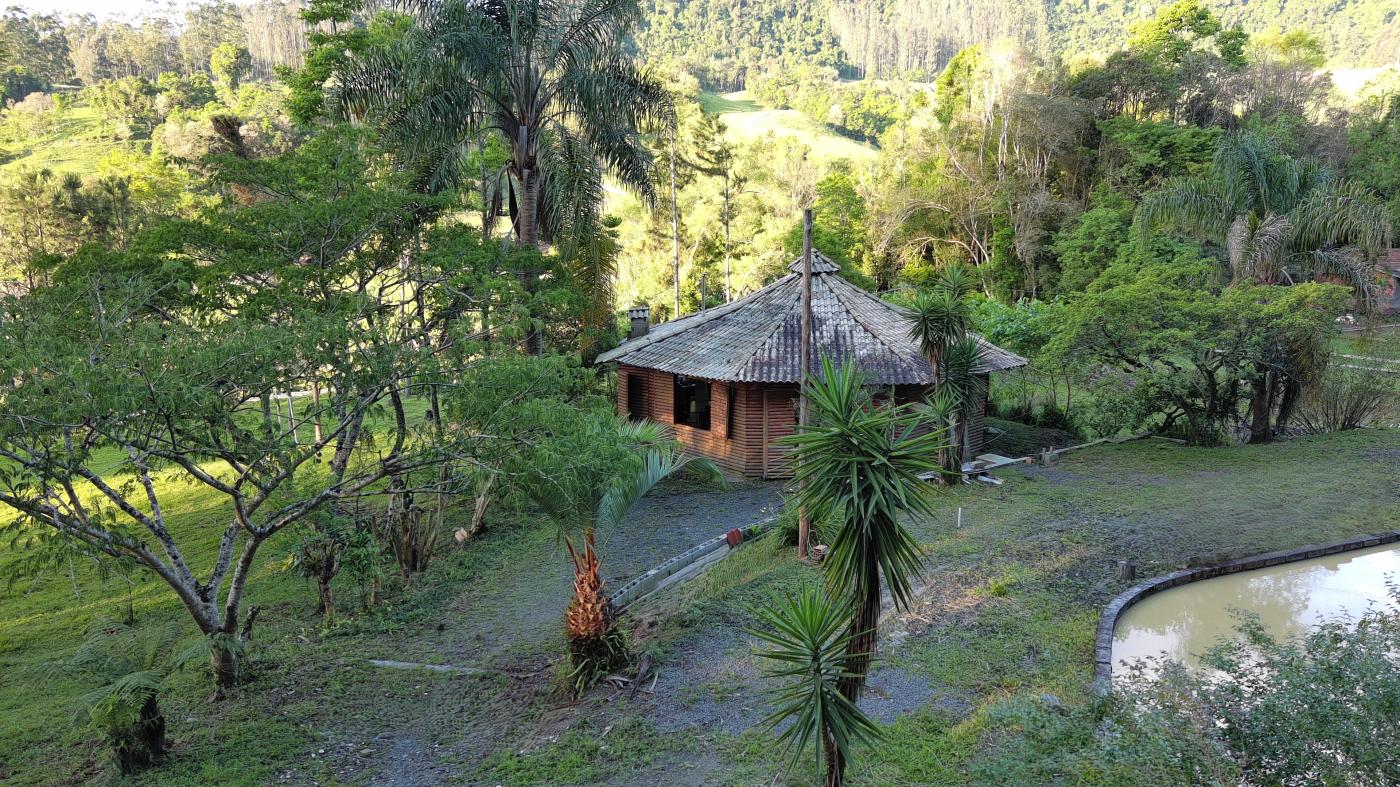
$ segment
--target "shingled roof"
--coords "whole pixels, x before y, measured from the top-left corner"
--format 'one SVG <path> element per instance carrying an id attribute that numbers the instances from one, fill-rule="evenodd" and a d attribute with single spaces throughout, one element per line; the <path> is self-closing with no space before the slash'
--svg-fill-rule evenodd
<path id="1" fill-rule="evenodd" d="M 801 322 L 801 258 L 788 266 L 791 274 L 735 302 L 652 327 L 646 335 L 633 339 L 598 357 L 598 363 L 614 362 L 703 379 L 744 382 L 791 383 L 799 382 Z M 928 385 L 934 381 L 933 369 L 911 336 L 907 311 L 841 279 L 838 266 L 819 251 L 813 253 L 812 307 L 813 369 L 819 369 L 822 354 L 839 363 L 852 358 L 875 385 Z M 974 335 L 984 350 L 977 372 L 993 372 L 1026 365 L 1027 360 Z"/>

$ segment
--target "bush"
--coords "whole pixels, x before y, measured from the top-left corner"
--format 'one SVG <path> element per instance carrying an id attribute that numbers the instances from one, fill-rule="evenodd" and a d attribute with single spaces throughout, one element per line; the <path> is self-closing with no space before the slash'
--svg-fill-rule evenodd
<path id="1" fill-rule="evenodd" d="M 772 539 L 787 546 L 796 546 L 798 539 L 798 505 L 794 499 L 789 498 L 785 500 L 776 522 L 763 533 L 763 537 Z M 833 515 L 829 512 L 819 512 L 812 515 L 811 528 L 811 544 L 831 544 L 839 527 L 839 517 Z"/>
<path id="2" fill-rule="evenodd" d="M 1305 433 L 1319 434 L 1356 428 L 1377 422 L 1387 417 L 1394 418 L 1400 414 L 1395 403 L 1400 396 L 1400 378 L 1377 367 L 1357 367 L 1360 362 L 1344 366 L 1334 362 L 1320 380 L 1308 388 L 1298 414 L 1300 426 Z"/>

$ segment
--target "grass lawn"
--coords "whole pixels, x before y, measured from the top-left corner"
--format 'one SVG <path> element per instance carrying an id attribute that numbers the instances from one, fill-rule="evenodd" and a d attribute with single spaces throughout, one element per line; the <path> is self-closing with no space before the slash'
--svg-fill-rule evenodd
<path id="1" fill-rule="evenodd" d="M 1089 699 L 1093 637 L 1101 606 L 1127 586 L 1113 575 L 1117 558 L 1135 559 L 1142 577 L 1255 553 L 1400 527 L 1400 431 L 1370 430 L 1296 439 L 1268 446 L 1190 448 L 1155 439 L 1102 445 L 1068 455 L 1051 468 L 1003 471 L 1004 485 L 963 487 L 941 493 L 937 518 L 909 523 L 926 551 L 930 568 L 916 608 L 883 619 L 884 663 L 897 685 L 922 694 L 920 706 L 892 721 L 887 742 L 857 758 L 850 775 L 855 784 L 1032 784 L 1047 778 L 1027 768 L 1028 741 L 1008 721 L 1007 707 L 1051 693 L 1072 707 Z M 730 699 L 737 707 L 755 704 L 762 684 L 753 680 L 740 629 L 753 621 L 751 608 L 816 579 L 813 571 L 797 564 L 788 553 L 754 546 L 751 556 L 731 558 L 673 600 L 669 612 L 681 621 L 653 644 L 669 653 L 700 649 L 725 679 L 700 689 L 692 702 L 637 715 L 654 723 Z M 727 751 L 711 778 L 720 783 L 820 783 L 815 766 L 786 776 L 782 758 L 759 728 L 733 732 L 701 725 L 683 735 L 688 751 Z M 735 645 L 721 656 L 703 650 L 703 642 L 731 637 Z M 630 761 L 611 774 L 626 783 L 639 763 Z M 653 736 L 676 745 L 676 733 L 666 727 Z M 547 747 L 531 756 L 544 764 L 553 756 Z M 1085 775 L 1063 775 L 1068 784 Z M 955 527 L 960 507 L 964 527 Z"/>
<path id="2" fill-rule="evenodd" d="M 57 174 L 73 173 L 86 176 L 96 173 L 98 163 L 114 150 L 144 148 L 149 142 L 112 140 L 102 132 L 102 124 L 94 109 L 86 106 L 75 106 L 66 110 L 54 129 L 42 135 L 13 140 L 0 146 L 0 172 L 12 173 L 21 169 L 38 170 L 47 168 Z"/>
<path id="3" fill-rule="evenodd" d="M 733 141 L 750 142 L 769 136 L 793 138 L 807 146 L 815 158 L 830 161 L 845 159 L 857 164 L 866 164 L 874 161 L 878 154 L 877 148 L 839 135 L 821 126 L 795 110 L 781 110 L 767 108 L 749 98 L 746 90 L 722 95 L 705 92 L 700 93 L 700 103 L 706 112 L 718 113 L 728 128 L 728 135 Z"/>
<path id="4" fill-rule="evenodd" d="M 463 548 L 445 549 L 427 573 L 391 591 L 382 609 L 324 632 L 318 624 L 314 588 L 278 569 L 289 539 L 274 540 L 263 550 L 249 603 L 262 606 L 251 659 L 252 680 L 227 701 L 210 705 L 208 677 L 198 669 L 182 677 L 163 703 L 175 743 L 172 761 L 138 780 L 147 784 L 361 783 L 392 774 L 404 783 L 658 783 L 673 779 L 722 783 L 811 783 L 815 769 L 788 775 L 765 733 L 748 725 L 763 709 L 743 627 L 753 621 L 752 607 L 818 577 L 783 550 L 760 541 L 632 616 L 634 645 L 656 656 L 660 677 L 656 695 L 617 696 L 603 688 L 577 703 L 553 692 L 560 638 L 553 629 L 527 638 L 490 592 L 506 579 L 555 559 L 551 530 L 524 512 L 502 511 L 485 537 Z M 1066 456 L 1051 468 L 1005 471 L 1006 484 L 938 491 L 938 516 L 909 524 L 927 551 L 929 568 L 915 610 L 885 619 L 884 669 L 914 702 L 889 718 L 890 740 L 856 759 L 851 775 L 855 783 L 1028 783 L 1018 758 L 1018 734 L 996 712 L 1008 700 L 1054 693 L 1072 706 L 1088 698 L 1092 637 L 1101 604 L 1124 587 L 1114 579 L 1113 560 L 1132 557 L 1144 577 L 1184 566 L 1400 526 L 1400 431 L 1366 430 L 1258 446 L 1200 449 L 1152 440 L 1098 446 Z M 37 668 L 72 651 L 92 619 L 116 615 L 129 593 L 125 583 L 80 565 L 20 584 L 0 599 L 0 782 L 7 784 L 83 783 L 112 776 L 104 751 L 68 721 L 81 684 L 41 676 Z M 466 676 L 374 669 L 365 659 L 398 657 L 453 664 L 478 644 L 462 641 L 471 629 L 496 640 L 492 674 Z M 178 501 L 180 537 L 210 553 L 225 512 L 193 489 Z M 131 597 L 142 622 L 184 619 L 164 584 L 138 581 Z M 20 555 L 0 551 L 0 573 L 8 574 Z M 350 612 L 351 590 L 344 588 L 341 609 Z"/>

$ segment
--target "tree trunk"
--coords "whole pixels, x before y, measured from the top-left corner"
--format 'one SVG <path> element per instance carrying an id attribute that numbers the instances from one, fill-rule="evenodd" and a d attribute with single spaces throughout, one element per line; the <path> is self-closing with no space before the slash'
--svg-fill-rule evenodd
<path id="1" fill-rule="evenodd" d="M 1272 378 L 1273 372 L 1267 372 L 1261 377 L 1257 377 L 1251 380 L 1251 416 L 1250 431 L 1248 442 L 1253 444 L 1269 442 L 1272 437 L 1271 428 Z"/>
<path id="2" fill-rule="evenodd" d="M 211 669 L 215 683 L 215 698 L 221 698 L 225 689 L 233 687 L 237 683 L 238 669 L 238 661 L 237 654 L 226 644 L 222 644 L 216 639 L 211 642 Z"/>
<path id="3" fill-rule="evenodd" d="M 151 694 L 143 704 L 138 721 L 123 735 L 113 740 L 113 748 L 122 775 L 131 775 L 159 762 L 164 758 L 166 722 L 158 707 L 157 695 Z"/>
<path id="4" fill-rule="evenodd" d="M 1298 402 L 1301 398 L 1303 390 L 1302 384 L 1290 376 L 1285 383 L 1282 397 L 1277 414 L 1273 431 L 1277 434 L 1285 433 Z"/>
<path id="5" fill-rule="evenodd" d="M 328 627 L 333 625 L 335 616 L 335 608 L 331 583 L 330 579 L 318 578 L 318 593 L 323 615 L 323 624 Z"/>
<path id="6" fill-rule="evenodd" d="M 537 219 L 538 195 L 538 178 L 533 166 L 534 162 L 527 127 L 521 126 L 518 134 L 516 160 L 521 186 L 521 197 L 519 203 L 519 241 L 522 245 L 534 248 L 539 248 Z M 539 356 L 543 353 L 540 333 L 532 321 L 526 336 L 526 354 Z M 522 269 L 519 273 L 522 286 L 528 295 L 535 291 L 535 271 Z"/>
<path id="7" fill-rule="evenodd" d="M 858 703 L 867 679 L 876 646 L 881 603 L 881 589 L 878 557 L 872 549 L 868 554 L 865 570 L 870 583 L 864 588 L 858 589 L 857 608 L 848 630 L 851 637 L 844 656 L 844 666 L 847 674 L 838 681 L 838 691 L 852 703 Z M 827 785 L 841 785 L 844 780 L 845 759 L 838 754 L 834 759 L 828 756 L 828 770 L 826 781 Z"/>
<path id="8" fill-rule="evenodd" d="M 844 782 L 844 776 L 845 762 L 831 735 L 824 731 L 822 740 L 825 755 L 826 769 L 824 784 L 828 787 L 841 787 Z"/>

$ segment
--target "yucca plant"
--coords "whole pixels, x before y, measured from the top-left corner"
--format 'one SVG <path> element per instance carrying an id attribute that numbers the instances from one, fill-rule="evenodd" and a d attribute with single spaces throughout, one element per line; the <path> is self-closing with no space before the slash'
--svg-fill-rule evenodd
<path id="1" fill-rule="evenodd" d="M 983 399 L 985 382 L 978 372 L 984 352 L 980 343 L 974 338 L 964 336 L 948 345 L 944 352 L 943 373 L 938 388 L 938 394 L 945 394 L 957 404 L 951 424 L 951 441 L 955 447 L 951 454 L 955 459 L 954 465 L 945 468 L 957 473 L 961 472 L 962 462 L 968 459 L 969 436 L 967 425 L 973 413 L 973 408 L 979 407 Z"/>
<path id="2" fill-rule="evenodd" d="M 69 659 L 52 664 L 51 671 L 76 677 L 81 680 L 94 681 L 99 685 L 80 698 L 74 717 L 74 723 L 100 732 L 111 748 L 122 774 L 131 774 L 161 762 L 166 752 L 166 721 L 159 707 L 159 695 L 175 672 L 191 662 L 209 658 L 210 642 L 202 638 L 191 646 L 180 649 L 180 628 L 174 625 L 140 628 L 114 621 L 103 621 L 94 625 L 78 649 Z"/>
<path id="3" fill-rule="evenodd" d="M 813 424 L 782 440 L 793 447 L 800 501 L 811 510 L 840 512 L 840 526 L 824 565 L 829 593 L 840 599 L 850 599 L 852 611 L 839 690 L 849 702 L 859 700 L 876 646 L 882 591 L 886 586 L 897 608 L 907 609 L 912 599 L 912 583 L 922 569 L 919 545 L 899 521 L 901 513 L 928 514 L 932 511 L 919 474 L 938 470 L 937 453 L 946 444 L 943 430 L 928 430 L 924 408 L 912 405 L 875 404 L 867 390 L 863 374 L 850 361 L 838 367 L 823 356 L 821 377 L 811 377 L 803 384 L 814 415 Z M 833 764 L 838 784 L 844 771 L 844 756 L 838 751 Z"/>
<path id="4" fill-rule="evenodd" d="M 929 359 L 937 379 L 942 380 L 941 372 L 943 355 L 948 345 L 962 338 L 971 327 L 971 311 L 964 295 L 944 286 L 937 286 L 919 293 L 912 304 L 910 335 L 918 344 L 921 352 Z"/>
<path id="5" fill-rule="evenodd" d="M 847 632 L 852 613 L 848 605 L 838 603 L 815 586 L 792 598 L 757 611 L 760 625 L 747 631 L 770 647 L 755 650 L 755 655 L 772 663 L 764 676 L 785 682 L 767 691 L 775 708 L 763 721 L 775 729 L 784 722 L 791 722 L 776 739 L 791 751 L 794 766 L 810 748 L 825 765 L 827 785 L 840 785 L 844 776 L 842 763 L 848 760 L 855 745 L 877 741 L 883 735 L 880 729 L 840 688 L 841 680 L 855 677 L 845 668 L 853 636 Z"/>

